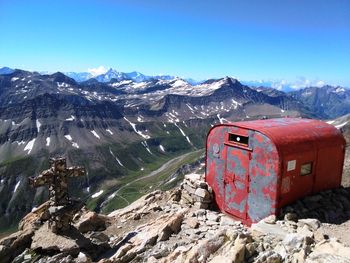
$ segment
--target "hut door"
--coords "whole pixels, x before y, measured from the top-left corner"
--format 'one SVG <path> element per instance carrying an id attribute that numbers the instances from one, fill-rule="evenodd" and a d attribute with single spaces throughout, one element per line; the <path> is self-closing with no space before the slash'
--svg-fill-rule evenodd
<path id="1" fill-rule="evenodd" d="M 248 197 L 249 161 L 250 152 L 239 148 L 233 147 L 226 145 L 226 166 L 224 179 L 225 193 L 225 203 L 224 205 L 225 211 L 239 218 L 244 219 L 248 218 L 246 212 L 247 210 L 246 206 Z"/>

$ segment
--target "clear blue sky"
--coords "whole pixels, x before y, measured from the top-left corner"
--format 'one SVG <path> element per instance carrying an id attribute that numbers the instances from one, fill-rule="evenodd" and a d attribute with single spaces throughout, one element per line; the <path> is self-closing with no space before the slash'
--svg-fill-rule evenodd
<path id="1" fill-rule="evenodd" d="M 292 81 L 301 77 L 312 80 L 323 80 L 328 83 L 350 86 L 350 1 L 344 0 L 200 0 L 64 0 L 57 1 L 38 0 L 0 0 L 0 66 L 6 66 L 33 70 L 64 71 L 82 71 L 100 66 L 111 67 L 124 72 L 136 70 L 146 74 L 155 74 L 164 73 L 199 79 L 229 75 L 245 80 L 274 79 Z"/>

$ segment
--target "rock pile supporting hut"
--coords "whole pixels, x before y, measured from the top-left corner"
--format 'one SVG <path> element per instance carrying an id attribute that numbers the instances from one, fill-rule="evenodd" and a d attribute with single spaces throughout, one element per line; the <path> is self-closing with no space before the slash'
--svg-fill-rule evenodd
<path id="1" fill-rule="evenodd" d="M 183 182 L 181 185 L 181 201 L 183 204 L 192 205 L 197 208 L 202 209 L 200 208 L 206 209 L 210 207 L 212 203 L 212 190 L 204 180 L 204 175 L 196 174 L 186 174 Z"/>

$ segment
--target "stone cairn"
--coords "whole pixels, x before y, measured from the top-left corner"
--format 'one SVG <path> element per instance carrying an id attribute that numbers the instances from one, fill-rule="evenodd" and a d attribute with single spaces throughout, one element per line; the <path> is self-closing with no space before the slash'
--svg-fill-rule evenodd
<path id="1" fill-rule="evenodd" d="M 180 187 L 181 191 L 181 203 L 184 204 L 193 206 L 199 209 L 207 209 L 211 206 L 213 197 L 212 190 L 204 180 L 204 175 L 196 174 L 188 174 L 184 176 L 184 180 Z"/>

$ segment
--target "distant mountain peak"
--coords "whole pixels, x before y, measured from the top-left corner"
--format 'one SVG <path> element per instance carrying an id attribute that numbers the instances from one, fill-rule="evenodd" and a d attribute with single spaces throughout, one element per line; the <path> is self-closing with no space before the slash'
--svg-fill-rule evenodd
<path id="1" fill-rule="evenodd" d="M 15 70 L 8 67 L 3 67 L 1 68 L 0 69 L 0 75 L 4 75 L 13 73 Z"/>

